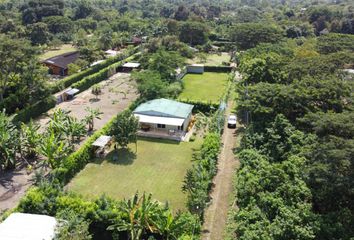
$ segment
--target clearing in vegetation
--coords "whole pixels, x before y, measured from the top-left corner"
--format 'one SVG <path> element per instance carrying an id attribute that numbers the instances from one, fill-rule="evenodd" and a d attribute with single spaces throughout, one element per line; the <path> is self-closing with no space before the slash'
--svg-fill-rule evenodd
<path id="1" fill-rule="evenodd" d="M 203 64 L 207 66 L 220 66 L 224 65 L 222 64 L 223 62 L 228 63 L 230 62 L 230 55 L 227 53 L 224 52 L 220 54 L 208 54 L 206 59 L 204 61 L 198 57 L 196 57 L 193 59 L 186 61 L 190 64 L 198 63 L 199 64 Z"/>
<path id="2" fill-rule="evenodd" d="M 138 190 L 139 194 L 144 192 L 153 194 L 154 198 L 164 203 L 168 201 L 171 206 L 175 211 L 179 209 L 184 210 L 186 202 L 186 196 L 181 189 L 186 172 L 192 165 L 192 157 L 194 150 L 200 147 L 202 140 L 198 139 L 193 142 L 179 142 L 167 140 L 140 138 L 137 145 L 137 153 L 135 153 L 135 144 L 130 144 L 128 149 L 118 149 L 116 153 L 113 149 L 104 159 L 98 159 L 94 162 L 89 164 L 69 183 L 68 189 L 88 197 L 96 197 L 105 194 L 116 199 L 131 198 Z"/>
<path id="3" fill-rule="evenodd" d="M 41 55 L 40 56 L 40 60 L 45 60 L 49 58 L 53 57 L 66 53 L 75 51 L 79 50 L 77 48 L 70 44 L 64 44 L 57 49 L 50 50 L 46 51 Z"/>
<path id="4" fill-rule="evenodd" d="M 205 72 L 202 74 L 187 74 L 182 80 L 184 84 L 184 88 L 182 93 L 180 94 L 179 99 L 184 100 L 204 101 L 208 102 L 217 103 L 220 99 L 225 91 L 226 91 L 229 74 L 227 73 Z"/>

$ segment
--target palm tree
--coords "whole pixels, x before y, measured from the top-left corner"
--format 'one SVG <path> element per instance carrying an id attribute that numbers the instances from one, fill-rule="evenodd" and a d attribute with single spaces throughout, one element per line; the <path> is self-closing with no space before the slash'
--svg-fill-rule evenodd
<path id="1" fill-rule="evenodd" d="M 157 226 L 157 222 L 159 218 L 162 214 L 162 209 L 158 201 L 152 201 L 152 196 L 150 193 L 147 197 L 144 192 L 143 196 L 139 197 L 137 192 L 132 199 L 122 201 L 119 206 L 119 209 L 122 213 L 121 217 L 117 221 L 115 224 L 108 227 L 108 230 L 112 230 L 125 231 L 129 232 L 129 240 L 140 240 L 145 231 L 149 231 L 150 233 L 154 233 L 158 232 Z"/>
<path id="2" fill-rule="evenodd" d="M 88 107 L 84 110 L 86 110 L 88 114 L 84 119 L 84 120 L 88 125 L 88 131 L 92 131 L 94 128 L 94 119 L 101 119 L 100 116 L 101 114 L 102 116 L 103 112 L 100 112 L 98 108 L 97 109 L 93 109 L 93 108 Z"/>

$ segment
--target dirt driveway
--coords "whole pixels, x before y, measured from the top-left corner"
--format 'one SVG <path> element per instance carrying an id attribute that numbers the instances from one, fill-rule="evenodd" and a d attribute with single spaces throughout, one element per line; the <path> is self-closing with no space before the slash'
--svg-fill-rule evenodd
<path id="1" fill-rule="evenodd" d="M 95 129 L 100 129 L 114 116 L 125 109 L 138 97 L 137 92 L 136 83 L 131 78 L 129 73 L 118 73 L 106 80 L 101 82 L 102 92 L 97 99 L 91 92 L 91 88 L 79 94 L 71 101 L 61 103 L 44 115 L 35 121 L 41 125 L 41 130 L 45 129 L 46 125 L 50 119 L 49 116 L 55 109 L 60 108 L 70 112 L 69 114 L 78 118 L 79 119 L 83 119 L 86 115 L 85 108 L 89 107 L 94 108 L 99 108 L 102 113 L 100 121 L 99 119 L 95 119 Z M 27 189 L 31 186 L 31 179 L 33 174 L 28 175 L 24 167 L 19 167 L 15 171 L 4 173 L 0 173 L 0 216 L 2 211 L 15 207 L 19 200 L 25 193 Z M 82 138 L 81 145 L 86 139 Z"/>
<path id="2" fill-rule="evenodd" d="M 218 172 L 213 181 L 213 188 L 211 194 L 211 205 L 206 209 L 204 222 L 202 230 L 202 240 L 222 240 L 225 230 L 228 212 L 230 203 L 229 202 L 232 192 L 232 180 L 236 170 L 239 165 L 239 161 L 235 157 L 233 151 L 237 139 L 236 130 L 234 129 L 227 128 L 227 120 L 225 123 L 224 132 L 222 136 L 222 140 L 223 146 L 218 159 Z M 233 108 L 232 101 L 229 101 L 226 116 L 229 116 L 232 108 Z"/>

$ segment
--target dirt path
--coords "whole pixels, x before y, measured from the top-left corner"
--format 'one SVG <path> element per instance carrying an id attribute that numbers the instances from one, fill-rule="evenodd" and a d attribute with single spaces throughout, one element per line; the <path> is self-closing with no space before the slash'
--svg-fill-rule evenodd
<path id="1" fill-rule="evenodd" d="M 202 240 L 222 240 L 225 230 L 228 212 L 230 203 L 229 200 L 233 191 L 232 190 L 232 180 L 236 169 L 239 164 L 233 152 L 236 140 L 236 130 L 227 128 L 227 122 L 226 120 L 224 131 L 222 138 L 223 145 L 218 162 L 218 172 L 213 181 L 214 186 L 211 193 L 212 202 L 205 212 L 205 218 L 202 230 Z M 233 101 L 229 101 L 225 116 L 228 116 L 233 108 Z"/>

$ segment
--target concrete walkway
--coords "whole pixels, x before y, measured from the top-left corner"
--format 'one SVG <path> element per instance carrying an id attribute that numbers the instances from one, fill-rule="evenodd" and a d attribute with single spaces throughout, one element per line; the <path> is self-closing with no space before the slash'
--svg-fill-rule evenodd
<path id="1" fill-rule="evenodd" d="M 230 197 L 233 192 L 232 187 L 232 180 L 236 170 L 239 165 L 239 161 L 235 157 L 233 151 L 236 141 L 236 129 L 231 129 L 227 128 L 227 121 L 225 121 L 225 125 L 224 132 L 222 136 L 222 141 L 223 145 L 218 162 L 218 172 L 213 181 L 213 188 L 211 194 L 212 201 L 210 206 L 205 210 L 205 218 L 203 226 L 201 239 L 206 240 L 222 240 L 225 230 L 228 212 L 230 205 Z M 225 116 L 228 117 L 233 109 L 233 101 L 229 101 Z"/>

